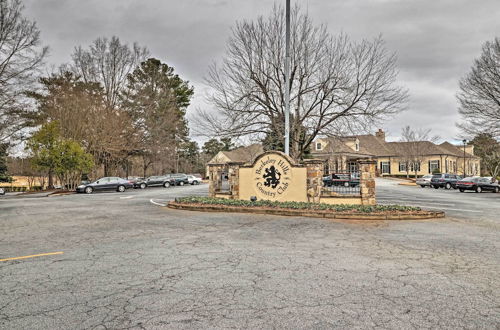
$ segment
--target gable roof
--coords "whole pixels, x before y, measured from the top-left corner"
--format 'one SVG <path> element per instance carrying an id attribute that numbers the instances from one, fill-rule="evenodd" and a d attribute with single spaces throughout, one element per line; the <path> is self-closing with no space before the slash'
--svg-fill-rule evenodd
<path id="1" fill-rule="evenodd" d="M 353 154 L 361 156 L 387 156 L 391 155 L 391 151 L 383 140 L 375 136 L 371 135 L 359 135 L 355 136 L 337 137 L 332 137 L 325 139 L 328 144 L 326 148 L 321 152 L 346 153 Z M 354 142 L 359 139 L 359 152 L 349 147 L 346 143 L 350 142 Z M 319 151 L 314 151 L 317 153 Z"/>
<path id="2" fill-rule="evenodd" d="M 258 155 L 264 152 L 263 146 L 258 143 L 247 146 L 238 148 L 231 151 L 221 151 L 208 162 L 209 164 L 235 162 L 240 162 L 249 163 L 253 161 Z"/>
<path id="3" fill-rule="evenodd" d="M 322 140 L 327 142 L 327 146 L 320 151 L 312 151 L 317 154 L 332 153 L 343 153 L 362 156 L 387 157 L 397 157 L 403 155 L 403 151 L 411 147 L 415 147 L 422 151 L 427 155 L 450 155 L 458 157 L 463 157 L 463 151 L 459 147 L 455 146 L 448 142 L 445 142 L 439 145 L 429 141 L 403 142 L 387 142 L 383 139 L 373 135 L 354 135 L 356 136 L 336 137 L 329 137 Z M 359 151 L 356 151 L 347 145 L 347 143 L 356 141 L 354 140 L 359 139 Z M 465 153 L 467 158 L 480 158 L 469 153 Z"/>
<path id="4" fill-rule="evenodd" d="M 439 145 L 442 149 L 444 149 L 449 153 L 455 156 L 459 157 L 463 157 L 464 155 L 463 149 L 460 148 L 448 142 L 445 142 Z M 468 158 L 479 158 L 479 157 L 474 155 L 467 152 L 465 152 L 465 156 Z"/>

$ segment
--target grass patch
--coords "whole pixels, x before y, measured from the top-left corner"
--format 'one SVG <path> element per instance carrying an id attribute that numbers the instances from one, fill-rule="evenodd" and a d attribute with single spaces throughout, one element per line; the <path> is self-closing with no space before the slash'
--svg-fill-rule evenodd
<path id="1" fill-rule="evenodd" d="M 358 212 L 365 213 L 388 212 L 398 212 L 421 211 L 420 207 L 405 206 L 397 205 L 376 205 L 372 206 L 366 205 L 354 205 L 346 204 L 334 205 L 317 203 L 301 202 L 280 202 L 264 200 L 259 200 L 254 202 L 245 200 L 235 200 L 219 198 L 201 197 L 194 196 L 190 197 L 183 197 L 174 199 L 177 203 L 192 204 L 215 205 L 246 207 L 263 207 L 289 209 L 304 210 L 329 210 L 337 212 Z"/>

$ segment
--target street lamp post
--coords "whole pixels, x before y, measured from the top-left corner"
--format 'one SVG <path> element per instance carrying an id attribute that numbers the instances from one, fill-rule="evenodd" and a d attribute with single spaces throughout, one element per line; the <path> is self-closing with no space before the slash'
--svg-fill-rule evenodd
<path id="1" fill-rule="evenodd" d="M 467 141 L 465 139 L 461 142 L 463 142 L 464 160 L 463 165 L 463 174 L 465 178 L 466 176 L 466 143 Z"/>
<path id="2" fill-rule="evenodd" d="M 285 62 L 285 117 L 285 154 L 288 155 L 290 154 L 289 146 L 290 144 L 290 84 L 290 0 L 286 0 L 286 39 Z"/>

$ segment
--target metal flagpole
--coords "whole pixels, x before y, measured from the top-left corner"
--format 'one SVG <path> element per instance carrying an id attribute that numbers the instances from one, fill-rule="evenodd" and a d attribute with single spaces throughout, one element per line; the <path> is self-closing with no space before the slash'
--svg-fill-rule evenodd
<path id="1" fill-rule="evenodd" d="M 290 0 L 286 0 L 286 39 L 285 78 L 285 140 L 285 154 L 288 155 L 290 154 L 290 100 Z"/>

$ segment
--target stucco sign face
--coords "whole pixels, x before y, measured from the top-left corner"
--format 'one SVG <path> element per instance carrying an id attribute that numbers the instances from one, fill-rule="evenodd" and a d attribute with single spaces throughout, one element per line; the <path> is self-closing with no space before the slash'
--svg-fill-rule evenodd
<path id="1" fill-rule="evenodd" d="M 267 200 L 277 200 L 284 196 L 289 190 L 292 178 L 291 164 L 286 158 L 278 154 L 267 154 L 256 162 L 253 167 L 254 181 L 257 198 Z"/>

